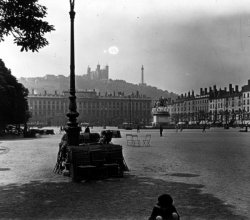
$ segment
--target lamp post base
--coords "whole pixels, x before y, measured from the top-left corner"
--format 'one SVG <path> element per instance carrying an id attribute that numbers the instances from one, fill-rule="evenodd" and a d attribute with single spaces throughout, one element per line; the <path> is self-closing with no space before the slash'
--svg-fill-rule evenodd
<path id="1" fill-rule="evenodd" d="M 79 137 L 81 129 L 82 128 L 77 125 L 73 127 L 68 125 L 67 125 L 65 130 L 66 130 L 68 137 L 68 145 L 71 146 L 79 146 Z"/>

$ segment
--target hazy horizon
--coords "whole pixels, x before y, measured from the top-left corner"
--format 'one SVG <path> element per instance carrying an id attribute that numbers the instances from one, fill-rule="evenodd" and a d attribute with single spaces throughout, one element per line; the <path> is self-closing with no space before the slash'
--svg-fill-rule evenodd
<path id="1" fill-rule="evenodd" d="M 88 65 L 94 70 L 98 63 L 103 67 L 108 64 L 110 68 L 110 78 L 114 80 L 119 79 L 136 84 L 141 82 L 141 66 L 144 65 L 144 81 L 149 85 L 176 93 L 184 93 L 193 89 L 197 90 L 214 85 L 223 88 L 230 83 L 241 86 L 245 85 L 250 77 L 250 13 L 250 3 L 244 0 L 236 3 L 232 0 L 210 0 L 205 2 L 196 0 L 183 1 L 141 0 L 134 1 L 130 0 L 87 0 L 83 2 L 76 0 L 75 7 L 76 14 L 75 21 L 75 43 L 76 75 L 86 74 Z M 41 0 L 39 2 L 48 8 L 47 20 L 55 26 L 56 31 L 46 35 L 50 44 L 37 53 L 27 52 L 20 52 L 20 48 L 15 45 L 11 37 L 7 37 L 4 42 L 0 42 L 0 57 L 11 70 L 13 75 L 17 77 L 42 77 L 49 74 L 69 76 L 70 31 L 69 2 Z"/>

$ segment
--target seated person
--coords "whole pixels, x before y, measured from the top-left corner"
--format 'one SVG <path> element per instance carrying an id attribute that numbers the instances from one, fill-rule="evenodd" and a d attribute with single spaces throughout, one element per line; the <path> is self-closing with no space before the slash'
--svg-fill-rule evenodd
<path id="1" fill-rule="evenodd" d="M 105 144 L 109 144 L 111 142 L 112 138 L 113 134 L 112 136 L 112 131 L 108 130 L 104 130 L 106 131 L 102 131 L 101 136 L 100 143 Z"/>
<path id="2" fill-rule="evenodd" d="M 152 211 L 152 213 L 149 219 L 150 220 L 179 220 L 180 218 L 180 217 L 174 205 L 173 204 L 173 200 L 171 196 L 167 194 L 164 194 L 158 197 L 158 202 L 154 207 Z"/>
<path id="3" fill-rule="evenodd" d="M 90 133 L 90 129 L 88 125 L 85 129 L 84 133 Z"/>

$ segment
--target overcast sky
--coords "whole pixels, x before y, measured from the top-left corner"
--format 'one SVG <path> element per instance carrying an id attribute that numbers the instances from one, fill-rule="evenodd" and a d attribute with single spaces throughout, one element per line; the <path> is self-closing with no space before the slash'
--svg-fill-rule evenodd
<path id="1" fill-rule="evenodd" d="M 208 0 L 204 1 L 198 0 L 76 0 L 75 9 L 76 13 L 75 22 L 75 39 L 76 75 L 86 74 L 87 66 L 95 69 L 98 61 L 102 67 L 109 64 L 110 70 L 110 79 L 121 79 L 138 84 L 141 80 L 141 66 L 144 65 L 144 78 L 146 83 L 168 91 L 180 93 L 192 90 L 198 91 L 200 87 L 208 87 L 214 85 L 224 88 L 230 83 L 242 86 L 250 79 L 250 0 Z M 64 75 L 69 76 L 70 29 L 69 6 L 69 0 L 40 0 L 39 3 L 45 5 L 48 9 L 48 14 L 46 20 L 55 25 L 56 31 L 46 35 L 50 44 L 37 53 L 27 52 L 19 52 L 20 48 L 13 44 L 11 37 L 6 38 L 4 43 L 0 43 L 0 57 L 11 70 L 13 75 L 17 77 L 30 77 L 43 76 L 47 74 Z"/>

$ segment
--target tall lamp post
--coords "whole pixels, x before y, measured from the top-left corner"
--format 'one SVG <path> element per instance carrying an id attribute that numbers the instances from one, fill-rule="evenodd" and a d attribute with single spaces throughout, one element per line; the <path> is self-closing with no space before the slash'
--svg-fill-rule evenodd
<path id="1" fill-rule="evenodd" d="M 67 114 L 68 119 L 66 131 L 68 136 L 68 142 L 69 146 L 77 146 L 79 145 L 79 141 L 80 127 L 79 128 L 77 121 L 77 116 L 78 118 L 79 114 L 77 111 L 76 99 L 75 92 L 75 72 L 74 43 L 74 24 L 75 12 L 74 10 L 75 0 L 69 0 L 70 4 L 70 13 L 69 11 L 71 24 L 70 45 L 70 91 L 69 102 L 70 100 L 69 107 L 69 111 Z"/>

